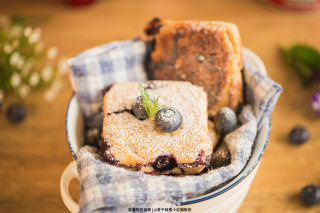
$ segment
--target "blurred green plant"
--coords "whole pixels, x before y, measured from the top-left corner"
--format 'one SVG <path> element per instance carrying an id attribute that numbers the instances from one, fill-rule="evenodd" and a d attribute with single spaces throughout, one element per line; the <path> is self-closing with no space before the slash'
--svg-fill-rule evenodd
<path id="1" fill-rule="evenodd" d="M 294 68 L 294 69 L 301 78 L 302 84 L 306 87 L 310 86 L 313 83 L 317 81 L 320 75 L 320 55 L 319 51 L 312 47 L 307 45 L 300 44 L 296 44 L 286 49 L 285 48 L 281 48 L 282 53 L 287 64 Z"/>
<path id="2" fill-rule="evenodd" d="M 290 48 L 284 49 L 286 48 L 281 48 L 282 53 L 287 64 L 294 68 L 295 72 L 300 76 L 303 86 L 307 87 L 314 83 L 318 83 L 319 89 L 314 92 L 312 96 L 310 101 L 312 109 L 320 116 L 320 52 L 316 49 L 310 46 L 301 44 L 294 44 Z"/>
<path id="3" fill-rule="evenodd" d="M 46 47 L 41 39 L 41 28 L 36 28 L 34 29 L 26 25 L 25 19 L 21 16 L 14 16 L 10 18 L 6 16 L 0 16 L 0 105 L 4 102 L 5 94 L 12 93 L 22 98 L 26 98 L 32 90 L 45 87 L 47 88 L 44 94 L 45 100 L 52 101 L 56 96 L 62 85 L 62 77 L 68 72 L 68 67 L 66 58 L 57 58 L 57 53 L 58 51 L 56 47 Z"/>

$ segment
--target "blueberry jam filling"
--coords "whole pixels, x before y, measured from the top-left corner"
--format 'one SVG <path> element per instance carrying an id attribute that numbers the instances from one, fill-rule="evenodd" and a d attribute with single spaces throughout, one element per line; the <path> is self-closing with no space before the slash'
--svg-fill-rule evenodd
<path id="1" fill-rule="evenodd" d="M 159 156 L 156 160 L 152 166 L 154 169 L 160 172 L 168 171 L 173 169 L 173 168 L 177 167 L 177 163 L 174 157 L 165 155 L 161 156 Z"/>

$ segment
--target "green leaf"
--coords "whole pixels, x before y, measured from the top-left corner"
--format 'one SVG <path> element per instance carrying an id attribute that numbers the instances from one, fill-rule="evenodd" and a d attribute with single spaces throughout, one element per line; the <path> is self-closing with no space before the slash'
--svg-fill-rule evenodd
<path id="1" fill-rule="evenodd" d="M 143 101 L 144 107 L 149 117 L 149 118 L 153 119 L 154 118 L 156 113 L 159 109 L 157 106 L 158 104 L 159 97 L 155 98 L 157 99 L 153 101 L 152 100 L 150 96 L 147 92 L 140 83 L 139 85 L 140 93 L 141 93 Z"/>
<path id="2" fill-rule="evenodd" d="M 282 52 L 284 59 L 288 65 L 292 66 L 297 73 L 300 77 L 304 86 L 306 87 L 310 85 L 315 81 L 314 77 L 313 76 L 313 72 L 315 72 L 320 69 L 320 53 L 314 48 L 310 46 L 301 44 L 295 44 L 290 48 L 286 49 L 284 48 L 280 48 Z"/>
<path id="3" fill-rule="evenodd" d="M 295 61 L 294 64 L 295 69 L 300 76 L 302 81 L 302 85 L 303 83 L 304 87 L 309 87 L 314 80 L 313 75 L 311 68 L 303 63 L 299 62 L 300 61 Z"/>
<path id="4" fill-rule="evenodd" d="M 299 44 L 295 44 L 290 50 L 291 60 L 298 61 L 305 64 L 316 68 L 320 68 L 320 54 L 317 50 L 312 47 L 305 45 Z"/>

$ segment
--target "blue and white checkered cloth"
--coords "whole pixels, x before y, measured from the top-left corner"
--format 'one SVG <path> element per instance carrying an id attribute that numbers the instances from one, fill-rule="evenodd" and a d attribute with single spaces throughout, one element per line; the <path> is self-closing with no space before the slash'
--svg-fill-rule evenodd
<path id="1" fill-rule="evenodd" d="M 228 134 L 224 139 L 230 152 L 231 158 L 231 164 L 208 172 L 202 175 L 196 176 L 175 177 L 171 176 L 153 176 L 138 172 L 134 172 L 104 163 L 100 156 L 96 153 L 96 148 L 88 146 L 83 146 L 77 154 L 77 163 L 81 188 L 79 201 L 81 213 L 94 212 L 127 212 L 128 208 L 137 207 L 142 208 L 159 207 L 163 208 L 178 205 L 189 198 L 202 195 L 219 185 L 226 182 L 239 174 L 246 164 L 251 154 L 251 150 L 257 133 L 263 120 L 269 118 L 282 89 L 279 85 L 252 67 L 249 63 L 245 61 L 244 77 L 246 84 L 247 104 L 243 109 L 238 118 L 241 125 L 234 131 Z M 72 84 L 89 127 L 101 120 L 99 109 L 102 103 L 104 88 L 113 83 L 127 81 L 142 81 L 146 79 L 143 63 L 146 51 L 145 43 L 138 39 L 128 41 L 114 42 L 91 49 L 70 60 L 70 64 L 72 68 L 70 77 Z"/>

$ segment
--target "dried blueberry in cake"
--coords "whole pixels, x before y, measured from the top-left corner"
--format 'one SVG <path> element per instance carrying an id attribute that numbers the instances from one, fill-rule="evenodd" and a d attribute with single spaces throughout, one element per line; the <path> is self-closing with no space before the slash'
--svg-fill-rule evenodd
<path id="1" fill-rule="evenodd" d="M 175 131 L 180 128 L 181 125 L 183 120 L 182 116 L 179 111 L 175 108 L 171 107 L 166 107 L 161 109 L 156 113 L 155 117 L 156 127 L 157 125 L 158 129 L 164 132 L 171 132 Z"/>
<path id="2" fill-rule="evenodd" d="M 140 120 L 143 120 L 149 117 L 145 109 L 142 96 L 138 96 L 135 100 L 135 102 L 134 102 L 132 110 L 134 115 Z"/>
<path id="3" fill-rule="evenodd" d="M 164 155 L 165 156 L 159 156 L 156 160 L 154 164 L 152 166 L 154 169 L 160 172 L 162 172 L 166 171 L 171 170 L 177 166 L 176 160 L 172 157 Z"/>

